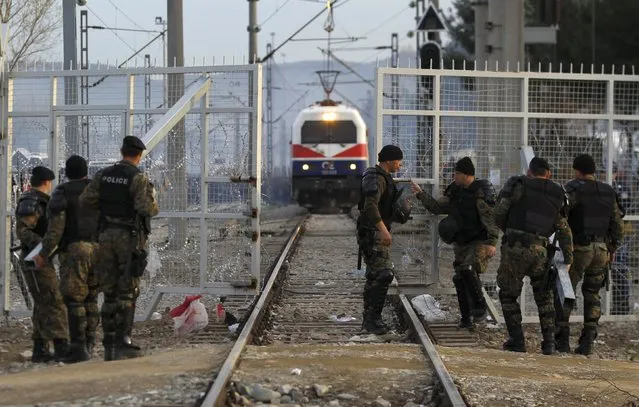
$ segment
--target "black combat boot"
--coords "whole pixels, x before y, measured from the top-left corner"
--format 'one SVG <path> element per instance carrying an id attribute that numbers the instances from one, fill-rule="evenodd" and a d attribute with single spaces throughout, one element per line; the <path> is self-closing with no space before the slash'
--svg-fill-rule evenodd
<path id="1" fill-rule="evenodd" d="M 369 322 L 371 318 L 371 305 L 372 283 L 371 281 L 367 281 L 364 288 L 363 295 L 363 303 L 362 324 L 361 329 L 366 331 L 366 326 Z"/>
<path id="2" fill-rule="evenodd" d="M 376 297 L 374 302 L 371 304 L 368 318 L 363 325 L 363 329 L 368 332 L 374 334 L 378 335 L 382 335 L 387 334 L 389 330 L 387 326 L 383 323 L 382 316 L 382 311 L 384 306 L 385 300 L 385 295 L 383 298 Z"/>
<path id="3" fill-rule="evenodd" d="M 53 356 L 49 350 L 48 343 L 41 339 L 35 339 L 34 342 L 31 361 L 34 363 L 46 363 L 53 360 Z"/>
<path id="4" fill-rule="evenodd" d="M 559 327 L 555 335 L 555 342 L 556 350 L 562 353 L 566 353 L 570 352 L 570 346 L 569 342 L 570 332 L 570 327 Z"/>
<path id="5" fill-rule="evenodd" d="M 459 271 L 472 302 L 472 308 L 471 312 L 473 317 L 474 322 L 479 322 L 487 318 L 487 306 L 482 289 L 482 283 L 476 271 L 471 266 L 467 265 L 468 266 L 461 266 Z"/>
<path id="6" fill-rule="evenodd" d="M 555 347 L 554 328 L 550 328 L 545 330 L 542 332 L 543 338 L 541 345 L 542 353 L 545 355 L 552 355 L 555 351 Z"/>
<path id="7" fill-rule="evenodd" d="M 115 333 L 104 333 L 103 343 L 104 349 L 104 361 L 111 361 L 116 360 L 115 355 Z"/>
<path id="8" fill-rule="evenodd" d="M 86 361 L 90 360 L 90 356 L 87 350 L 86 342 L 81 340 L 75 340 L 71 342 L 71 343 L 67 357 L 62 362 L 69 363 L 74 363 Z"/>
<path id="9" fill-rule="evenodd" d="M 503 343 L 503 349 L 507 351 L 518 352 L 526 352 L 525 340 L 523 332 L 521 325 L 515 324 L 514 323 L 508 324 L 508 321 L 506 321 L 509 334 L 509 337 L 507 341 Z"/>
<path id="10" fill-rule="evenodd" d="M 461 318 L 459 325 L 460 328 L 467 328 L 469 329 L 473 327 L 473 324 L 471 320 L 471 309 L 469 296 L 463 281 L 458 272 L 453 277 L 453 282 L 455 286 L 459 305 Z"/>
<path id="11" fill-rule="evenodd" d="M 141 353 L 141 348 L 133 344 L 131 340 L 131 336 L 134 319 L 135 309 L 133 308 L 126 308 L 117 311 L 122 313 L 121 318 L 122 323 L 117 326 L 115 342 L 115 359 L 117 360 L 135 358 L 142 356 Z"/>
<path id="12" fill-rule="evenodd" d="M 69 347 L 68 340 L 60 338 L 55 338 L 53 342 L 54 342 L 54 357 L 55 361 L 64 361 L 68 356 L 69 351 Z"/>
<path id="13" fill-rule="evenodd" d="M 575 351 L 576 354 L 589 355 L 591 354 L 594 345 L 594 341 L 597 337 L 597 333 L 596 329 L 588 328 L 584 328 L 579 339 L 579 344 Z"/>
<path id="14" fill-rule="evenodd" d="M 71 344 L 68 355 L 63 361 L 66 363 L 75 363 L 89 360 L 90 358 L 86 348 L 86 333 L 87 319 L 84 310 L 84 304 L 71 301 L 67 301 L 68 317 L 69 332 L 71 340 Z"/>

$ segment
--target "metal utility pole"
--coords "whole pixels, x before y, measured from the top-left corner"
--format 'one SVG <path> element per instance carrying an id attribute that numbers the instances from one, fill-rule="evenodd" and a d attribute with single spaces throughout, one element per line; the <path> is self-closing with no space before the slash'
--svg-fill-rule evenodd
<path id="1" fill-rule="evenodd" d="M 63 39 L 64 41 L 63 54 L 64 59 L 63 66 L 65 70 L 77 69 L 76 6 L 76 0 L 62 0 L 63 14 Z M 67 116 L 65 120 L 65 131 L 64 129 L 65 140 L 70 153 L 76 153 L 81 154 L 78 126 L 78 118 L 75 116 Z M 64 76 L 64 83 L 65 90 L 64 99 L 66 105 L 77 105 L 78 101 L 77 78 L 72 76 Z M 51 167 L 55 168 L 59 163 L 51 163 Z M 57 146 L 52 146 L 52 148 L 57 148 Z"/>
<path id="2" fill-rule="evenodd" d="M 257 34 L 260 30 L 259 26 L 257 22 L 257 2 L 260 0 L 248 0 L 249 6 L 249 24 L 247 30 L 249 33 L 249 63 L 253 64 L 257 62 L 257 56 L 258 48 L 257 41 L 258 43 Z"/>
<path id="3" fill-rule="evenodd" d="M 187 191 L 185 133 L 185 123 L 183 118 L 175 126 L 167 139 L 167 166 L 172 174 L 173 191 L 167 198 L 167 209 L 175 211 L 187 211 Z M 183 17 L 183 0 L 167 0 L 167 13 L 168 37 L 167 46 L 169 67 L 184 67 Z M 173 73 L 168 75 L 168 108 L 172 107 L 184 94 L 184 73 Z M 186 237 L 186 221 L 182 219 L 171 219 L 169 232 L 171 248 L 175 250 L 181 249 Z"/>
<path id="4" fill-rule="evenodd" d="M 162 52 L 163 50 L 162 59 L 162 66 L 167 67 L 168 65 L 166 57 L 166 41 L 167 25 L 167 21 L 163 19 L 160 15 L 155 18 L 155 25 L 162 25 Z M 163 106 L 166 106 L 167 102 L 167 88 L 166 75 L 163 75 Z"/>
<path id="5" fill-rule="evenodd" d="M 7 117 L 7 101 L 8 93 L 7 89 L 8 83 L 6 75 L 6 66 L 5 61 L 7 41 L 10 28 L 6 21 L 2 21 L 0 29 L 0 174 L 5 174 L 0 177 L 0 239 L 3 243 L 0 246 L 0 266 L 5 272 L 1 274 L 0 285 L 0 310 L 4 315 L 11 307 L 11 273 L 8 271 L 11 269 L 9 245 L 13 242 L 11 228 L 12 224 L 9 209 L 9 203 L 12 202 L 12 189 L 10 176 L 12 169 L 12 136 L 8 134 Z M 17 180 L 20 184 L 21 179 Z"/>
<path id="6" fill-rule="evenodd" d="M 271 58 L 266 61 L 266 85 L 267 89 L 266 102 L 266 112 L 267 138 L 266 142 L 267 144 L 266 148 L 267 152 L 266 167 L 266 177 L 267 181 L 266 190 L 266 195 L 270 197 L 272 183 L 270 178 L 273 174 L 273 111 L 272 90 L 273 86 L 272 81 L 272 67 L 273 59 Z M 272 43 L 268 43 L 266 49 L 267 56 L 272 51 Z"/>
<path id="7" fill-rule="evenodd" d="M 488 19 L 489 0 L 477 0 L 473 3 L 474 9 L 475 37 L 475 52 L 474 52 L 476 64 L 476 69 L 483 70 L 487 59 L 488 32 L 486 26 Z"/>
<path id="8" fill-rule="evenodd" d="M 399 109 L 399 75 L 391 75 L 391 105 L 393 110 L 395 111 Z M 392 33 L 391 38 L 391 68 L 398 68 L 399 62 L 398 60 L 399 56 L 399 42 L 397 33 Z M 396 145 L 398 144 L 399 123 L 399 117 L 396 115 L 392 115 L 392 143 Z"/>
<path id="9" fill-rule="evenodd" d="M 151 109 L 151 74 L 146 74 L 144 78 L 145 100 L 145 109 Z M 145 117 L 145 135 L 151 127 L 151 114 L 146 114 Z M 144 64 L 145 68 L 151 68 L 151 58 L 150 54 L 145 54 L 144 59 Z"/>
<path id="10" fill-rule="evenodd" d="M 88 49 L 88 10 L 81 10 L 80 17 L 80 70 L 89 70 Z M 89 161 L 90 159 L 89 117 L 87 116 L 82 116 L 82 143 L 85 148 L 84 154 Z M 81 76 L 81 105 L 88 105 L 89 101 L 89 89 L 88 76 Z"/>
<path id="11" fill-rule="evenodd" d="M 427 9 L 424 0 L 418 0 L 416 4 L 416 22 L 418 26 L 416 31 L 417 43 L 417 66 L 423 69 L 427 67 L 431 67 L 435 69 L 439 68 L 439 62 L 441 55 L 439 44 L 431 40 L 439 38 L 433 32 L 440 29 L 438 27 L 430 28 L 431 23 L 427 23 L 428 27 L 419 27 L 423 22 L 424 17 L 428 17 L 432 7 L 438 10 L 439 0 L 430 0 Z M 427 178 L 426 168 L 431 166 L 433 153 L 432 150 L 434 125 L 433 120 L 433 116 L 417 116 L 417 163 L 416 174 L 418 178 Z M 432 77 L 425 76 L 416 80 L 417 108 L 419 110 L 432 109 L 433 93 L 433 84 Z M 435 22 L 436 27 L 444 24 Z M 423 47 L 421 40 L 425 40 Z M 438 174 L 432 174 L 434 178 Z"/>

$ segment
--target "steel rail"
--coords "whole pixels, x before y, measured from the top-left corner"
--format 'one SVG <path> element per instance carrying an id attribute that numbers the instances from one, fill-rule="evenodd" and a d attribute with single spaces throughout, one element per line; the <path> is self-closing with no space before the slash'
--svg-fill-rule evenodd
<path id="1" fill-rule="evenodd" d="M 458 390 L 454 382 L 452 377 L 446 368 L 437 351 L 434 344 L 430 339 L 420 320 L 413 309 L 411 303 L 404 294 L 400 294 L 399 297 L 402 305 L 409 318 L 421 345 L 432 365 L 439 380 L 443 387 L 452 407 L 466 407 L 467 405 Z"/>
<path id="2" fill-rule="evenodd" d="M 234 345 L 221 368 L 213 384 L 208 391 L 199 407 L 222 407 L 227 397 L 227 386 L 240 359 L 242 353 L 251 340 L 255 329 L 260 324 L 269 303 L 274 293 L 273 288 L 279 276 L 280 271 L 292 248 L 298 240 L 300 236 L 303 224 L 308 217 L 304 217 L 300 222 L 292 233 L 277 262 L 258 300 L 240 334 Z"/>

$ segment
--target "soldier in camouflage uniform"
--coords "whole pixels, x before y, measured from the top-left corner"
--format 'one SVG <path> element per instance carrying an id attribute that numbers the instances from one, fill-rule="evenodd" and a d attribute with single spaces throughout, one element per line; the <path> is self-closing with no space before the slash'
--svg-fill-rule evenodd
<path id="1" fill-rule="evenodd" d="M 398 196 L 397 188 L 390 174 L 398 171 L 402 165 L 403 153 L 399 147 L 391 145 L 382 147 L 378 155 L 379 164 L 366 170 L 362 178 L 361 195 L 359 206 L 360 214 L 357 223 L 358 243 L 366 265 L 366 282 L 363 294 L 364 305 L 362 329 L 374 334 L 384 334 L 389 330 L 384 324 L 381 316 L 389 286 L 394 277 L 394 267 L 390 257 L 390 248 L 392 241 L 390 230 L 393 217 L 393 206 Z"/>
<path id="2" fill-rule="evenodd" d="M 488 260 L 496 254 L 496 245 L 499 234 L 499 230 L 494 221 L 492 211 L 496 195 L 492 185 L 488 180 L 476 179 L 474 165 L 469 157 L 464 157 L 455 164 L 454 181 L 446 189 L 443 197 L 437 200 L 424 192 L 413 182 L 412 189 L 425 208 L 434 214 L 449 214 L 447 218 L 441 221 L 439 229 L 441 238 L 445 243 L 453 244 L 455 259 L 453 264 L 455 271 L 453 281 L 456 288 L 461 317 L 460 328 L 472 328 L 471 314 L 475 322 L 485 319 L 487 312 L 487 307 L 483 294 L 481 281 L 479 275 L 486 270 Z"/>
<path id="3" fill-rule="evenodd" d="M 31 179 L 31 189 L 20 196 L 16 210 L 16 234 L 21 243 L 21 266 L 24 271 L 25 280 L 34 302 L 32 319 L 33 329 L 32 337 L 34 342 L 32 360 L 35 363 L 47 362 L 53 359 L 60 360 L 66 356 L 68 349 L 67 316 L 62 297 L 59 290 L 56 272 L 52 264 L 48 262 L 39 268 L 34 264 L 23 260 L 42 240 L 46 233 L 48 223 L 46 213 L 49 197 L 55 177 L 53 172 L 47 168 L 39 166 L 33 169 Z M 55 353 L 51 355 L 49 349 L 49 342 L 53 340 Z M 47 257 L 54 255 L 53 251 L 40 251 Z"/>
<path id="4" fill-rule="evenodd" d="M 584 326 L 575 353 L 587 355 L 592 352 L 593 342 L 597 335 L 597 327 L 601 312 L 601 308 L 599 291 L 608 277 L 608 270 L 610 258 L 623 238 L 623 224 L 615 190 L 609 185 L 595 179 L 596 163 L 590 155 L 582 154 L 573 159 L 575 178 L 566 184 L 565 189 L 568 196 L 568 223 L 572 231 L 574 247 L 574 261 L 569 272 L 574 291 L 578 283 L 583 278 L 582 290 L 584 301 Z M 563 307 L 563 312 L 557 312 L 557 324 L 556 345 L 559 352 L 569 352 L 569 319 L 572 308 L 568 305 Z"/>
<path id="5" fill-rule="evenodd" d="M 100 210 L 100 231 L 96 267 L 104 297 L 101 313 L 104 337 L 105 361 L 136 357 L 140 355 L 140 348 L 132 344 L 131 337 L 135 311 L 135 304 L 139 291 L 139 280 L 146 266 L 147 246 L 150 218 L 158 214 L 159 210 L 155 197 L 155 190 L 147 178 L 138 168 L 145 146 L 138 137 L 126 136 L 123 141 L 121 151 L 123 159 L 114 165 L 99 171 L 80 197 L 81 205 Z"/>
<path id="6" fill-rule="evenodd" d="M 521 322 L 522 318 L 519 304 L 517 300 L 521 293 L 525 276 L 529 275 L 538 311 L 543 338 L 542 345 L 542 352 L 548 355 L 554 352 L 555 313 L 552 287 L 544 287 L 544 278 L 548 270 L 546 266 L 548 238 L 556 232 L 566 265 L 571 265 L 573 257 L 572 234 L 563 213 L 565 206 L 565 194 L 562 187 L 550 180 L 551 173 L 548 163 L 542 158 L 534 157 L 530 162 L 527 176 L 514 176 L 509 179 L 500 194 L 494 213 L 496 223 L 504 232 L 501 250 L 501 260 L 497 275 L 497 283 L 500 289 L 499 296 L 509 337 L 503 345 L 504 350 L 519 352 L 526 352 Z"/>
<path id="7" fill-rule="evenodd" d="M 50 252 L 57 246 L 60 251 L 60 290 L 67 308 L 71 343 L 69 355 L 64 361 L 70 363 L 89 360 L 95 343 L 95 335 L 99 320 L 99 311 L 97 302 L 98 286 L 97 278 L 93 270 L 97 243 L 98 211 L 87 208 L 80 208 L 79 197 L 90 181 L 87 177 L 87 164 L 85 158 L 75 155 L 66 160 L 65 174 L 69 181 L 58 186 L 54 191 L 48 205 L 49 227 L 43 241 L 43 252 Z M 40 254 L 35 260 L 37 264 L 46 264 L 46 258 Z"/>

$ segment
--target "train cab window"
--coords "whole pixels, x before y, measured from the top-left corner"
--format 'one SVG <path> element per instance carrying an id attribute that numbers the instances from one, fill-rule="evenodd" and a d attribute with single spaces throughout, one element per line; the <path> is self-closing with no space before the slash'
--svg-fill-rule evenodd
<path id="1" fill-rule="evenodd" d="M 307 121 L 303 123 L 301 130 L 301 144 L 357 144 L 357 129 L 353 121 Z"/>

